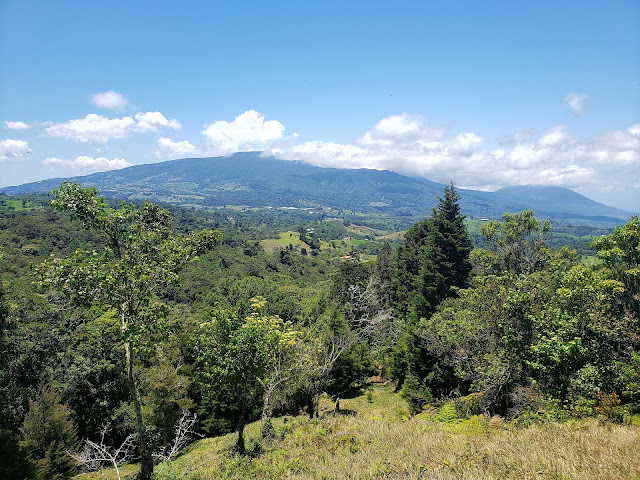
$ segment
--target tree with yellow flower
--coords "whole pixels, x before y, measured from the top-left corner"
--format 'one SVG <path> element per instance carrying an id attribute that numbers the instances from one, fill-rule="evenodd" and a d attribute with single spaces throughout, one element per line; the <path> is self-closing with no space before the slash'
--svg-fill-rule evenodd
<path id="1" fill-rule="evenodd" d="M 220 404 L 222 400 L 232 411 L 238 435 L 236 450 L 240 455 L 245 453 L 244 429 L 249 420 L 256 417 L 262 408 L 263 415 L 268 415 L 270 411 L 269 401 L 275 389 L 287 379 L 288 375 L 283 372 L 286 352 L 293 349 L 298 334 L 289 322 L 285 322 L 279 316 L 267 316 L 260 314 L 267 303 L 263 297 L 252 298 L 252 314 L 243 320 L 235 313 L 227 310 L 213 309 L 208 316 L 208 320 L 202 324 L 196 335 L 195 344 L 197 359 L 197 370 L 195 381 L 201 391 L 204 405 Z"/>

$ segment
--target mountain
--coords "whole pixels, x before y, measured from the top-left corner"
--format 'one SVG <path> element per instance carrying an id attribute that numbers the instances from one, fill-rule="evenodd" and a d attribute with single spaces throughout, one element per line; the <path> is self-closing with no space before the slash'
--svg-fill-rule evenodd
<path id="1" fill-rule="evenodd" d="M 184 205 L 212 207 L 230 205 L 312 208 L 327 208 L 368 213 L 376 212 L 407 216 L 423 216 L 429 214 L 444 185 L 425 179 L 409 177 L 392 172 L 366 169 L 342 169 L 318 167 L 299 161 L 286 161 L 253 153 L 236 153 L 227 157 L 183 159 L 137 166 L 66 179 L 97 187 L 103 195 L 131 200 L 146 199 Z M 558 219 L 578 219 L 615 224 L 626 221 L 632 214 L 593 201 L 570 190 L 559 187 L 520 186 L 503 188 L 493 193 L 460 189 L 462 210 L 468 215 L 498 219 L 502 213 L 534 209 L 539 217 Z M 46 192 L 59 186 L 63 179 L 57 178 L 1 189 L 7 194 Z"/>

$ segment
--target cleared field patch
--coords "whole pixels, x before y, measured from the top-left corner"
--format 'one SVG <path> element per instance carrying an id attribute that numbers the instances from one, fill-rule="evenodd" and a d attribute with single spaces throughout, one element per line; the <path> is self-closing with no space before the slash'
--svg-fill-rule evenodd
<path id="1" fill-rule="evenodd" d="M 0 208 L 4 208 L 15 211 L 34 210 L 40 210 L 44 208 L 43 206 L 37 203 L 33 202 L 26 201 L 24 202 L 19 200 L 2 199 L 2 203 L 0 206 Z"/>
<path id="2" fill-rule="evenodd" d="M 388 232 L 381 230 L 365 226 L 352 224 L 345 228 L 350 233 L 358 235 L 367 236 L 371 235 L 372 236 L 378 236 L 387 234 Z"/>
<path id="3" fill-rule="evenodd" d="M 300 240 L 299 233 L 288 231 L 279 234 L 279 238 L 275 239 L 267 239 L 260 241 L 260 244 L 266 253 L 273 253 L 281 249 L 287 248 L 291 244 L 294 248 L 296 247 L 310 249 L 309 245 Z"/>
<path id="4" fill-rule="evenodd" d="M 394 232 L 383 235 L 377 236 L 376 239 L 378 241 L 384 241 L 395 242 L 403 240 L 405 235 L 406 231 L 400 231 L 398 232 Z"/>

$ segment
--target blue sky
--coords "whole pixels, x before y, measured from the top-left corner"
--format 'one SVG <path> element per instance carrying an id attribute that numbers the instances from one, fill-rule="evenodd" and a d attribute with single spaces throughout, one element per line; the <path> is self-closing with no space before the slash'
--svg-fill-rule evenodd
<path id="1" fill-rule="evenodd" d="M 443 182 L 454 181 L 462 187 L 490 190 L 513 184 L 563 185 L 604 203 L 635 211 L 640 210 L 640 2 L 632 1 L 442 2 L 359 2 L 97 2 L 0 0 L 0 187 L 57 176 L 79 175 L 122 166 L 193 156 L 222 156 L 236 151 L 261 150 L 281 158 L 343 168 L 382 168 Z"/>

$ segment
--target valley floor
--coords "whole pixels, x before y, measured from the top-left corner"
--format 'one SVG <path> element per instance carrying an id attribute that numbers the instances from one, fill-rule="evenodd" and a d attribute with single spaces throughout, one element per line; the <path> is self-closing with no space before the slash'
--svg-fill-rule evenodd
<path id="1" fill-rule="evenodd" d="M 230 453 L 236 439 L 234 434 L 198 441 L 172 462 L 156 466 L 156 476 L 160 479 L 394 479 L 464 480 L 479 479 L 602 479 L 640 479 L 640 427 L 613 424 L 592 419 L 578 421 L 539 423 L 524 429 L 513 428 L 496 417 L 490 419 L 480 416 L 465 420 L 437 421 L 433 414 L 425 413 L 410 418 L 405 402 L 388 387 L 378 386 L 353 398 L 341 399 L 341 413 L 335 413 L 333 404 L 326 400 L 321 404 L 320 418 L 310 421 L 306 416 L 274 418 L 275 438 L 258 442 L 258 424 L 254 423 L 247 428 L 248 450 L 254 453 L 253 457 L 238 457 Z M 104 471 L 79 478 L 117 478 L 114 471 Z M 123 466 L 120 473 L 124 477 L 133 478 L 137 466 Z"/>

